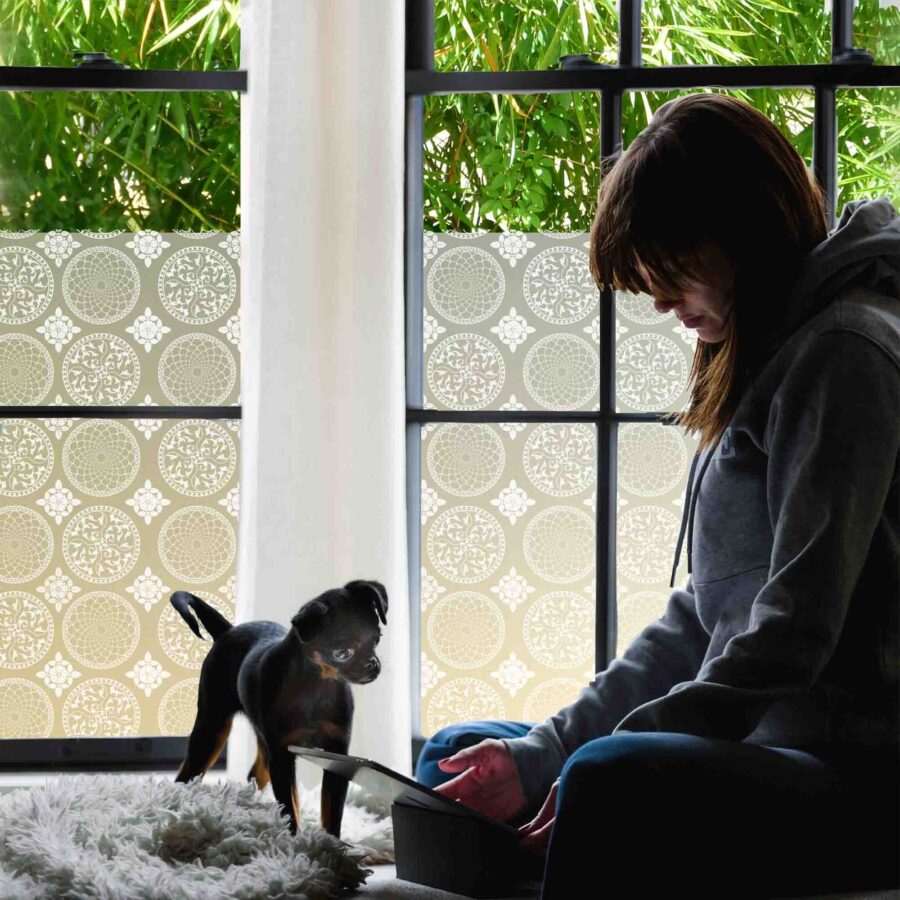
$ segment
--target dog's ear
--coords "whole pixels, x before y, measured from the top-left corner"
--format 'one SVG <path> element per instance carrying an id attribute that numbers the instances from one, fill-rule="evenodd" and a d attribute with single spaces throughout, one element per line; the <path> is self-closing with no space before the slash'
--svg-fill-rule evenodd
<path id="1" fill-rule="evenodd" d="M 386 625 L 386 617 L 388 606 L 388 599 L 386 589 L 380 582 L 369 580 L 356 580 L 350 582 L 345 585 L 345 589 L 352 593 L 357 592 L 361 595 L 366 597 L 367 602 L 373 602 L 380 621 Z"/>
<path id="2" fill-rule="evenodd" d="M 317 598 L 306 603 L 296 615 L 291 620 L 293 627 L 301 641 L 308 641 L 322 630 L 330 607 Z"/>

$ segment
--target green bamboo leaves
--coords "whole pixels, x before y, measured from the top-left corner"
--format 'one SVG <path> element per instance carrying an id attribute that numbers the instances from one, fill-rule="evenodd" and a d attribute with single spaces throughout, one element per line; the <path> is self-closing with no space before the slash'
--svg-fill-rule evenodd
<path id="1" fill-rule="evenodd" d="M 185 93 L 50 93 L 9 92 L 0 95 L 0 225 L 3 230 L 39 229 L 92 230 L 235 230 L 239 228 L 240 146 L 239 94 L 233 92 Z M 239 0 L 82 0 L 76 3 L 45 0 L 8 0 L 0 10 L 0 64 L 71 66 L 73 50 L 102 50 L 132 68 L 177 69 L 234 69 L 239 67 Z"/>

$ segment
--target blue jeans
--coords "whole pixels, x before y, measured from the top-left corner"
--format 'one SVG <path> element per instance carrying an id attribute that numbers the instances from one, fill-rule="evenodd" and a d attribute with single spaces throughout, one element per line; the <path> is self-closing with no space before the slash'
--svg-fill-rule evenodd
<path id="1" fill-rule="evenodd" d="M 857 746 L 803 750 L 769 747 L 668 732 L 628 732 L 590 740 L 572 753 L 561 770 L 554 823 L 543 874 L 541 900 L 571 900 L 589 897 L 592 885 L 600 897 L 668 898 L 683 891 L 691 898 L 771 898 L 853 890 L 883 889 L 900 886 L 900 755 L 898 749 Z M 535 723 L 485 720 L 461 723 L 440 729 L 424 745 L 416 765 L 416 780 L 433 787 L 456 776 L 439 770 L 437 761 L 487 738 L 513 738 L 525 735 Z"/>

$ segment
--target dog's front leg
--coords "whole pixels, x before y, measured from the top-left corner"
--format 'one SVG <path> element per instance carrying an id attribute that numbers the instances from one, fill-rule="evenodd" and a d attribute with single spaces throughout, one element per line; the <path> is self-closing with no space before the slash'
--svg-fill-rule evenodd
<path id="1" fill-rule="evenodd" d="M 323 774 L 321 793 L 321 826 L 329 833 L 340 839 L 342 819 L 349 783 L 347 779 L 335 773 L 325 770 Z M 336 751 L 346 753 L 346 750 Z"/>
<path id="2" fill-rule="evenodd" d="M 320 813 L 321 827 L 334 836 L 340 838 L 342 819 L 349 783 L 347 779 L 335 773 L 323 770 Z M 335 753 L 347 755 L 350 741 L 350 726 L 332 722 L 323 722 L 322 727 L 326 737 L 321 743 L 321 749 Z"/>
<path id="3" fill-rule="evenodd" d="M 295 761 L 295 756 L 284 748 L 273 749 L 270 764 L 270 771 L 272 788 L 275 797 L 289 817 L 291 835 L 296 834 L 300 818 L 300 808 L 296 784 Z"/>

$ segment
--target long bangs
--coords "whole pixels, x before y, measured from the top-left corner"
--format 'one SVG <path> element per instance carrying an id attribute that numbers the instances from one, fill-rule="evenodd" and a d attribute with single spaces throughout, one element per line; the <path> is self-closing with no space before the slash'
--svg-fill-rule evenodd
<path id="1" fill-rule="evenodd" d="M 685 217 L 678 223 L 671 215 L 671 198 L 651 192 L 642 193 L 640 199 L 623 185 L 629 183 L 631 174 L 619 168 L 611 174 L 598 193 L 598 210 L 591 225 L 589 266 L 594 280 L 600 289 L 608 287 L 614 290 L 665 296 L 679 295 L 693 285 L 700 276 L 702 257 L 699 246 L 702 238 L 699 234 L 692 237 Z M 640 160 L 630 159 L 631 167 L 639 167 Z M 618 166 L 629 168 L 624 158 Z"/>

